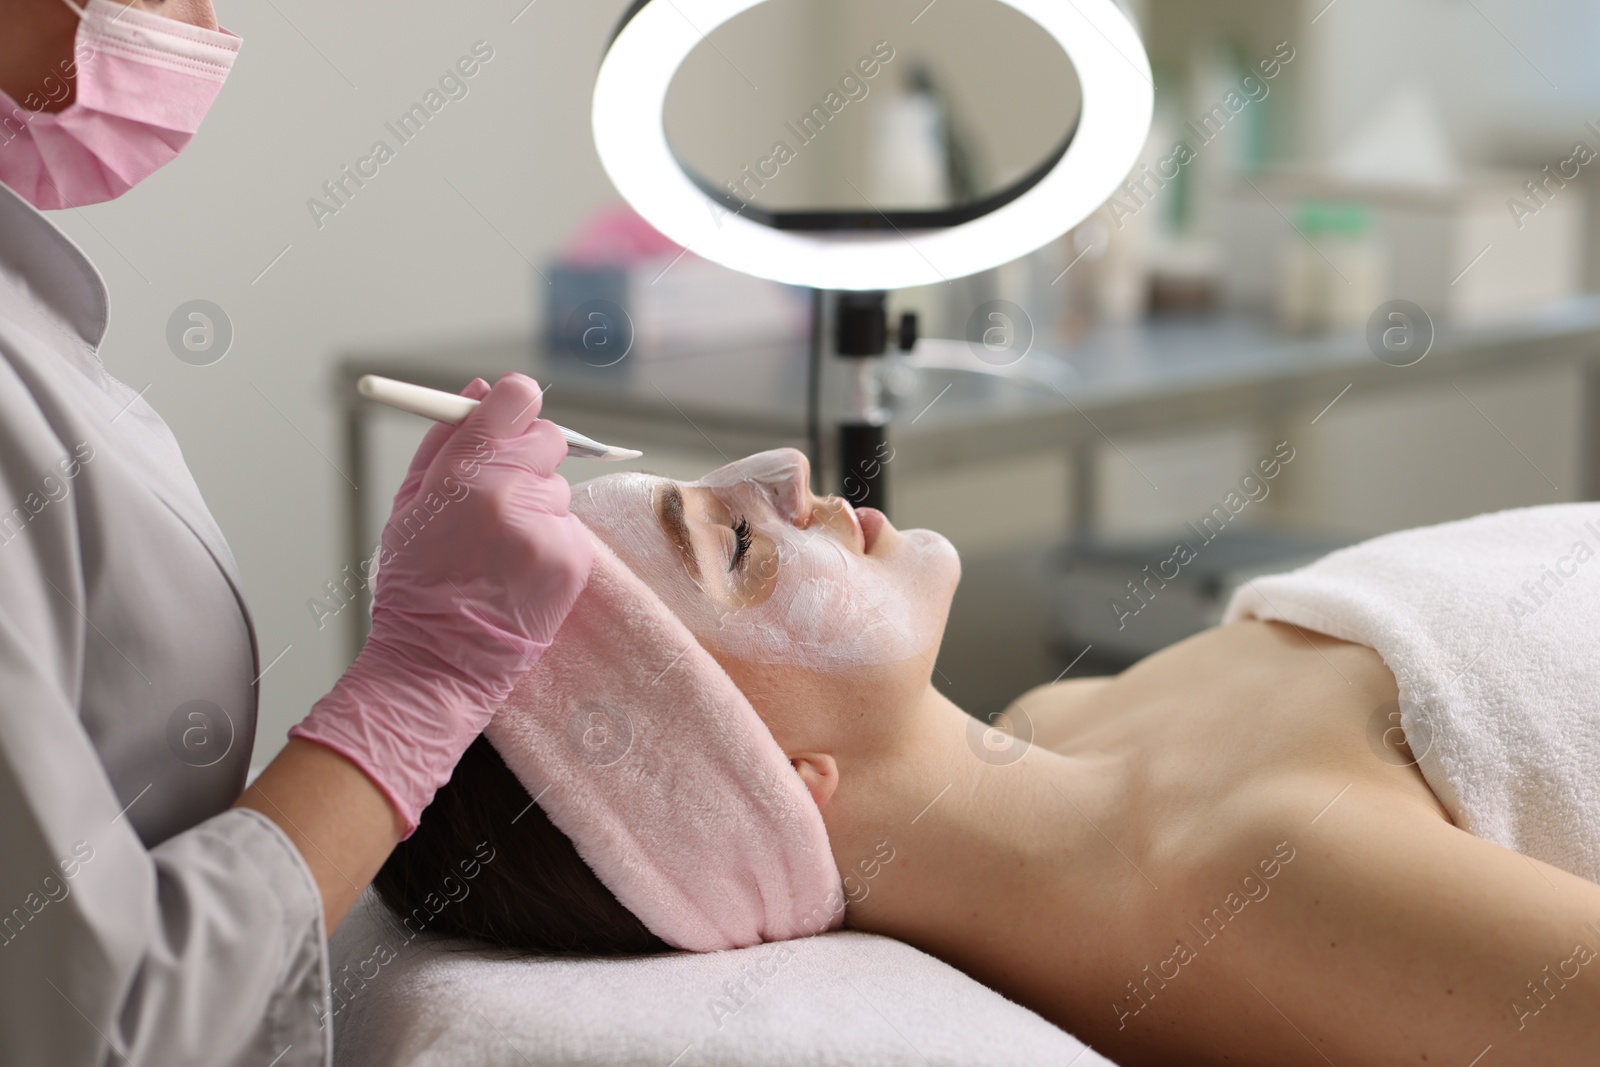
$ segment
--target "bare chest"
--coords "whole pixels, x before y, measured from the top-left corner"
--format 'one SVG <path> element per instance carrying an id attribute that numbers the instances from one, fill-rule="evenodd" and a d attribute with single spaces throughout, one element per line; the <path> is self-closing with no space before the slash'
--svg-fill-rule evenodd
<path id="1" fill-rule="evenodd" d="M 1129 1064 L 1143 1062 L 1140 1051 L 1164 1050 L 1226 1045 L 1220 1034 L 1235 1029 L 1240 1014 L 1270 1009 L 1244 979 L 1292 948 L 1280 934 L 1300 928 L 1299 916 L 1277 913 L 1302 906 L 1284 889 L 1306 869 L 1321 808 L 1338 803 L 1348 789 L 1391 796 L 1399 818 L 1446 817 L 1389 720 L 1396 694 L 1393 676 L 1371 649 L 1273 624 L 1251 623 L 1207 633 L 1150 658 L 1114 679 L 1062 691 L 1037 690 L 1019 701 L 1049 748 L 1066 755 L 1109 754 L 1125 768 L 1118 804 L 1099 814 L 1098 829 L 1115 846 L 1102 856 L 1104 892 L 1079 901 L 1072 927 L 1096 932 L 1070 976 L 1056 970 L 1055 1018 Z M 1219 1041 L 1194 1040 L 1214 1026 Z M 1175 1026 L 1188 1037 L 1169 1044 Z"/>

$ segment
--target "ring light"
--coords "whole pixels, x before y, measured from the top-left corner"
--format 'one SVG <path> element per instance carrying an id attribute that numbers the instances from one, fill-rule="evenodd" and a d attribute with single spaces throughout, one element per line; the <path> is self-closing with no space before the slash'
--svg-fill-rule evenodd
<path id="1" fill-rule="evenodd" d="M 1145 144 L 1152 118 L 1154 93 L 1148 57 L 1135 27 L 1114 0 L 1002 0 L 1049 32 L 1073 62 L 1082 90 L 1082 109 L 1074 132 L 1040 167 L 998 194 L 950 211 L 776 213 L 732 207 L 728 196 L 682 166 L 667 141 L 663 114 L 668 88 L 680 65 L 707 34 L 764 0 L 638 0 L 622 21 L 601 64 L 593 97 L 592 126 L 600 161 L 620 194 L 661 233 L 702 257 L 747 274 L 819 290 L 892 290 L 948 281 L 1005 264 L 1045 245 L 1096 211 L 1127 178 Z"/>

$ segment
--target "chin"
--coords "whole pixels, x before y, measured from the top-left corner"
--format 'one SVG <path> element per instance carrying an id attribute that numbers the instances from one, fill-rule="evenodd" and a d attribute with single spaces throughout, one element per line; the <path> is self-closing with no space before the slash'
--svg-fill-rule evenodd
<path id="1" fill-rule="evenodd" d="M 961 576 L 961 565 L 958 551 L 948 539 L 935 531 L 924 529 L 912 529 L 900 532 L 902 543 L 886 562 L 903 573 L 907 593 L 919 603 L 946 616 Z"/>

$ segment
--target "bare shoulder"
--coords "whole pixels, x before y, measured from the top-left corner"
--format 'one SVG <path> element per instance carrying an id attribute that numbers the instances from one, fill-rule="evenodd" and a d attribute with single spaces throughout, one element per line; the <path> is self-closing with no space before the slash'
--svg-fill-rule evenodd
<path id="1" fill-rule="evenodd" d="M 1095 700 L 1115 678 L 1111 677 L 1088 677 L 1063 681 L 1035 687 L 1016 699 L 1003 713 L 1008 722 L 1003 726 L 1018 736 L 1026 736 L 1036 746 L 1053 751 L 1063 742 L 1076 734 L 1086 719 L 1097 712 Z"/>
<path id="2" fill-rule="evenodd" d="M 1220 816 L 1215 838 L 1180 854 L 1190 861 L 1152 874 L 1162 887 L 1121 952 L 1127 980 L 1086 1037 L 1119 1063 L 1212 1062 L 1283 1064 L 1410 1062 L 1472 1063 L 1490 1046 L 1516 1064 L 1589 1063 L 1600 1042 L 1600 886 L 1469 835 L 1380 783 L 1311 777 L 1241 794 Z"/>

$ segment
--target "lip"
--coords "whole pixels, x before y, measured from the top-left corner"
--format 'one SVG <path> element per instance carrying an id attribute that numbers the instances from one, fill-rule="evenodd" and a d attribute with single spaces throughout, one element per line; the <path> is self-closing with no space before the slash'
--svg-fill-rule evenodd
<path id="1" fill-rule="evenodd" d="M 882 531 L 887 524 L 887 518 L 881 511 L 868 507 L 854 509 L 854 516 L 863 536 L 863 554 L 869 553 L 876 544 Z"/>

